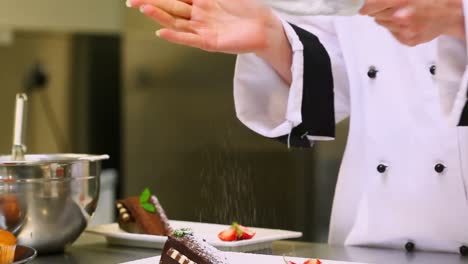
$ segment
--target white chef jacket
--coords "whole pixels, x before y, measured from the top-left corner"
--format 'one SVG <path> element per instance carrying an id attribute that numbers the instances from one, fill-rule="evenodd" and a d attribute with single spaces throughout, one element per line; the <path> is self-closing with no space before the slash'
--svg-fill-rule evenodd
<path id="1" fill-rule="evenodd" d="M 238 55 L 234 83 L 234 94 L 237 117 L 248 127 L 263 136 L 278 139 L 292 146 L 311 146 L 315 140 L 333 140 L 335 124 L 350 116 L 349 136 L 337 183 L 331 220 L 329 242 L 335 244 L 453 252 L 467 251 L 468 242 L 468 128 L 460 126 L 468 124 L 467 90 L 468 74 L 464 74 L 467 61 L 465 44 L 447 36 L 416 47 L 408 47 L 401 44 L 384 28 L 378 25 L 370 17 L 293 17 L 282 15 L 283 25 L 293 51 L 292 84 L 288 86 L 267 63 L 253 54 Z"/>

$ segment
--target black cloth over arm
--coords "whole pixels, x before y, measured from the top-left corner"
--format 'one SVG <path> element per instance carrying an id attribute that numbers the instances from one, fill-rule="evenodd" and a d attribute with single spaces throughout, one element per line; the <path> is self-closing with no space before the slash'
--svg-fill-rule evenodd
<path id="1" fill-rule="evenodd" d="M 462 112 L 460 120 L 458 125 L 461 126 L 468 126 L 468 101 L 465 105 L 465 106 Z"/>
<path id="2" fill-rule="evenodd" d="M 303 67 L 303 88 L 302 107 L 301 111 L 302 117 L 302 123 L 293 129 L 290 135 L 289 134 L 276 139 L 293 147 L 309 147 L 312 145 L 306 136 L 311 136 L 335 138 L 335 118 L 334 95 L 334 86 L 331 60 L 327 51 L 317 36 L 295 25 L 291 24 L 303 45 Z"/>

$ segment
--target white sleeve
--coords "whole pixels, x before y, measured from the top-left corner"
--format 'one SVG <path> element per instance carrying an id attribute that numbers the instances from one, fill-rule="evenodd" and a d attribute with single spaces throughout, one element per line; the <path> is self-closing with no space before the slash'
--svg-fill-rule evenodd
<path id="1" fill-rule="evenodd" d="M 438 56 L 437 60 L 438 67 L 437 74 L 437 78 L 442 109 L 443 113 L 448 119 L 451 125 L 460 126 L 468 126 L 468 54 L 467 50 L 468 46 L 466 42 L 447 36 L 441 36 L 438 41 Z M 468 37 L 468 6 L 468 0 L 464 0 L 465 26 L 467 30 L 466 36 Z"/>
<path id="2" fill-rule="evenodd" d="M 293 146 L 305 147 L 310 146 L 314 140 L 332 140 L 335 136 L 335 123 L 345 119 L 349 114 L 349 96 L 348 79 L 343 58 L 335 32 L 333 19 L 329 17 L 318 17 L 310 18 L 281 16 L 284 28 L 293 51 L 293 61 L 291 69 L 293 80 L 289 87 L 270 65 L 253 54 L 238 55 L 234 81 L 234 93 L 236 112 L 239 119 L 248 127 L 263 136 L 282 140 Z"/>

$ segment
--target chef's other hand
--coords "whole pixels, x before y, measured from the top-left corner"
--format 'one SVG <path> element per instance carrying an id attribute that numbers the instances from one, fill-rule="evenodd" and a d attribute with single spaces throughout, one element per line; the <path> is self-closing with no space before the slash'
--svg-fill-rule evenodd
<path id="1" fill-rule="evenodd" d="M 172 42 L 214 52 L 235 53 L 257 52 L 268 45 L 270 31 L 273 29 L 277 31 L 282 24 L 273 14 L 270 8 L 255 0 L 132 0 L 128 0 L 126 5 L 139 9 L 143 13 L 165 27 L 157 32 L 157 36 Z"/>
<path id="2" fill-rule="evenodd" d="M 280 20 L 269 7 L 257 0 L 127 0 L 127 6 L 137 8 L 143 13 L 165 27 L 157 31 L 158 36 L 171 42 L 214 52 L 219 52 L 235 54 L 246 53 L 255 53 L 269 63 L 286 82 L 290 83 L 292 78 L 290 69 L 292 62 L 292 51 Z"/>
<path id="3" fill-rule="evenodd" d="M 363 15 L 368 15 L 374 17 L 376 22 L 387 29 L 402 43 L 411 46 L 415 46 L 423 43 L 428 42 L 441 35 L 447 35 L 461 39 L 465 39 L 464 21 L 463 0 L 368 0 L 360 12 Z"/>

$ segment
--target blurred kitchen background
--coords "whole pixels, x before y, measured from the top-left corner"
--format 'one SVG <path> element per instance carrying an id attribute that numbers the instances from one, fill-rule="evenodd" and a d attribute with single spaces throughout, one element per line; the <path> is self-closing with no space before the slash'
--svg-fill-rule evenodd
<path id="1" fill-rule="evenodd" d="M 101 200 L 94 224 L 113 221 L 113 199 L 121 197 L 138 195 L 147 186 L 158 195 L 170 218 L 178 220 L 199 221 L 228 224 L 234 220 L 246 225 L 303 231 L 306 241 L 326 241 L 334 188 L 347 133 L 347 121 L 338 126 L 337 141 L 320 143 L 310 150 L 288 150 L 286 146 L 255 134 L 242 125 L 235 117 L 232 92 L 232 82 L 235 56 L 212 54 L 167 43 L 155 37 L 156 24 L 141 15 L 138 10 L 126 9 L 124 1 L 106 0 L 18 0 L 12 1 L 0 0 L 0 116 L 3 125 L 0 131 L 0 152 L 8 154 L 11 148 L 14 100 L 15 94 L 21 91 L 29 92 L 30 102 L 27 141 L 28 153 L 54 153 L 73 152 L 111 155 L 111 160 L 104 164 Z"/>

